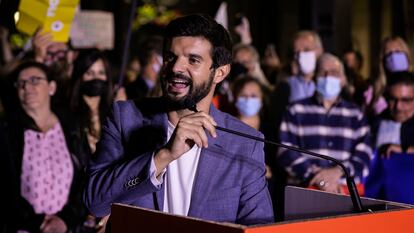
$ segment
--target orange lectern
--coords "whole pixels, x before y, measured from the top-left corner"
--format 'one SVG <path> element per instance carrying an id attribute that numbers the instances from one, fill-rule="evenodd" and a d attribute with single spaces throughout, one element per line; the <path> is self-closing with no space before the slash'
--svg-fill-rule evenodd
<path id="1" fill-rule="evenodd" d="M 285 221 L 267 225 L 246 226 L 228 223 L 222 223 L 202 220 L 194 218 L 178 216 L 156 211 L 120 204 L 113 204 L 112 209 L 111 219 L 113 233 L 131 233 L 135 232 L 154 233 L 164 232 L 195 233 L 298 233 L 303 232 L 334 233 L 369 233 L 373 232 L 378 233 L 386 233 L 393 232 L 410 233 L 414 232 L 414 206 L 398 203 L 372 199 L 362 198 L 363 205 L 371 211 L 364 213 L 352 213 L 352 202 L 348 196 L 328 193 L 319 191 L 293 187 L 287 187 L 286 191 L 285 210 Z"/>

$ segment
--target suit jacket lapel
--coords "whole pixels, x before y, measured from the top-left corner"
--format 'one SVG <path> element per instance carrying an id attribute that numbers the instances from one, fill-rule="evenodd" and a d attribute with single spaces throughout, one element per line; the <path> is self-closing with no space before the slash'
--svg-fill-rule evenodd
<path id="1" fill-rule="evenodd" d="M 217 155 L 225 148 L 225 142 L 223 132 L 217 130 L 217 138 L 213 138 L 207 133 L 208 140 L 209 146 L 207 149 L 202 149 L 194 182 L 192 193 L 190 206 L 188 216 L 193 216 L 195 217 L 200 216 L 202 209 L 202 203 L 206 203 L 205 202 L 214 187 L 213 186 L 216 178 L 215 171 L 220 167 L 219 164 L 222 160 L 218 159 Z M 210 113 L 218 124 L 218 125 L 223 126 L 224 124 L 224 120 L 223 115 L 219 113 L 217 109 L 212 106 L 210 109 Z"/>

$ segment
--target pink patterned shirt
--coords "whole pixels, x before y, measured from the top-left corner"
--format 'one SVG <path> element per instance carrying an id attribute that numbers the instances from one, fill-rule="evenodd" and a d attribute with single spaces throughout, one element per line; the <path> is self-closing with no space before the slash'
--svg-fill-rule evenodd
<path id="1" fill-rule="evenodd" d="M 50 129 L 45 133 L 32 130 L 25 130 L 24 135 L 24 147 L 22 164 L 21 183 L 21 194 L 32 206 L 36 214 L 55 214 L 60 211 L 67 202 L 73 177 L 73 166 L 60 123 L 57 123 L 54 127 Z"/>

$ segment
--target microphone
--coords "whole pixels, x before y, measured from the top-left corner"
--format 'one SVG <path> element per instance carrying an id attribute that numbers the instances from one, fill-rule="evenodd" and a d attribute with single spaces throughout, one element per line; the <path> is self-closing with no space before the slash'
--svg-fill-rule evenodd
<path id="1" fill-rule="evenodd" d="M 307 154 L 315 157 L 324 159 L 332 162 L 340 167 L 343 171 L 345 176 L 348 189 L 353 205 L 354 211 L 359 212 L 364 212 L 364 211 L 361 199 L 357 191 L 356 185 L 354 179 L 350 175 L 348 171 L 341 161 L 326 155 L 324 155 L 307 150 L 297 147 L 290 146 L 261 138 L 247 134 L 237 131 L 225 128 L 219 126 L 215 126 L 216 129 L 225 132 L 246 138 L 247 138 L 276 146 L 301 153 Z M 196 105 L 194 105 L 188 109 L 194 112 L 198 112 Z"/>

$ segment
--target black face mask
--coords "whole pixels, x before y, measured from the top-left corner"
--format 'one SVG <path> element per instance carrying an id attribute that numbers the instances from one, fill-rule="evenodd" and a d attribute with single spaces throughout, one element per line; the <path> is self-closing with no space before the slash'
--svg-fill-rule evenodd
<path id="1" fill-rule="evenodd" d="M 93 79 L 93 80 L 83 82 L 81 85 L 80 89 L 82 94 L 92 97 L 96 96 L 100 96 L 107 92 L 108 88 L 108 82 L 106 81 L 101 80 L 97 79 Z"/>

